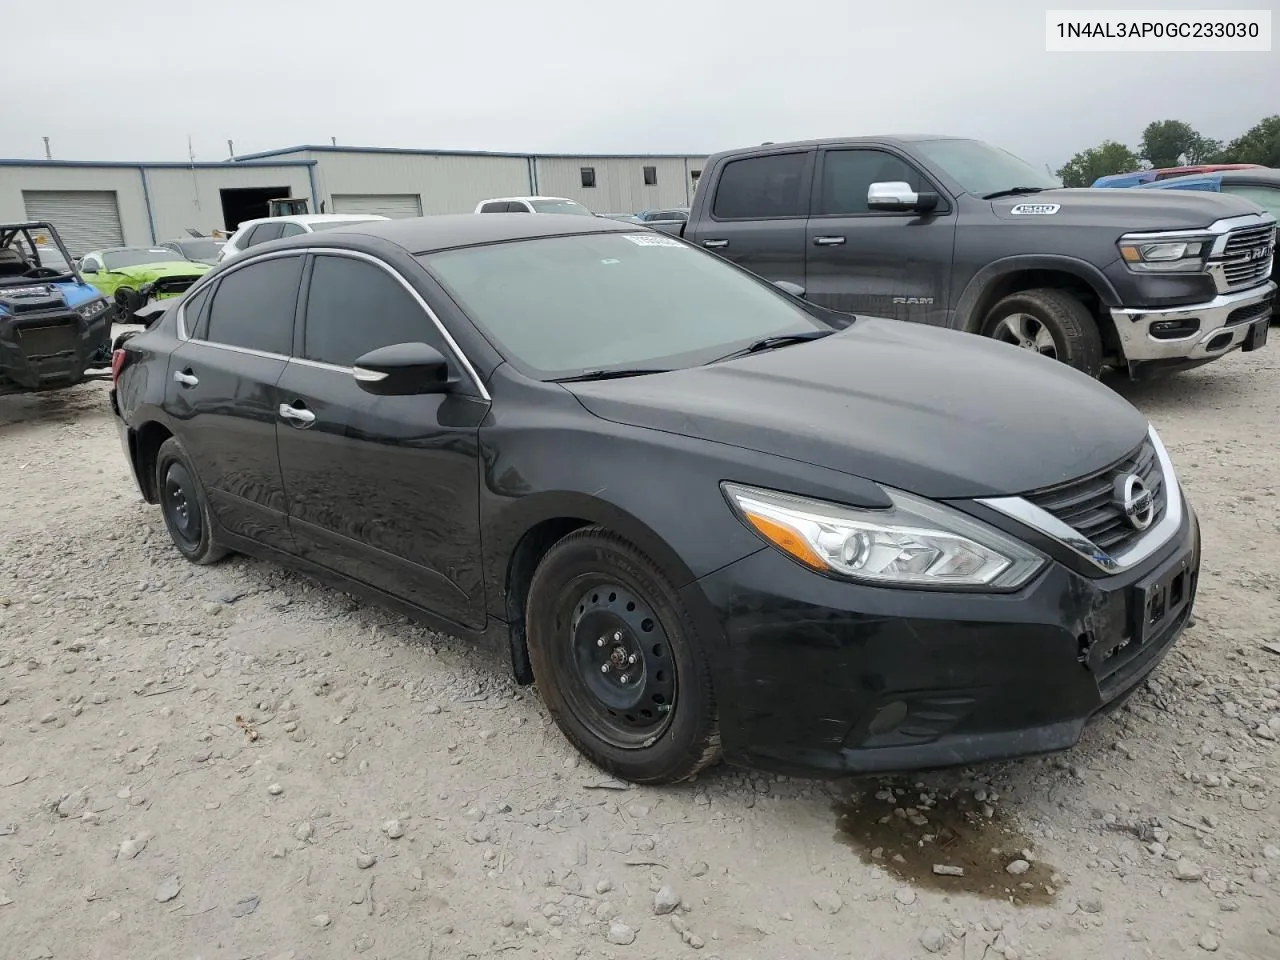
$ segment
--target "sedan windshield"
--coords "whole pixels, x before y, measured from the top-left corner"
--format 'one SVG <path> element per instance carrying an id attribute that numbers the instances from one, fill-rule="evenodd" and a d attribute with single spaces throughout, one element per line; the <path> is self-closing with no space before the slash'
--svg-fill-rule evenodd
<path id="1" fill-rule="evenodd" d="M 1060 180 L 1006 151 L 979 140 L 963 139 L 941 139 L 918 142 L 916 146 L 925 157 L 956 181 L 968 193 L 980 196 L 1025 188 L 1025 192 L 1062 187 Z"/>
<path id="2" fill-rule="evenodd" d="M 583 205 L 571 200 L 533 200 L 531 203 L 536 213 L 547 214 L 559 214 L 592 215 L 591 211 Z"/>
<path id="3" fill-rule="evenodd" d="M 713 361 L 767 337 L 831 330 L 766 282 L 675 239 L 646 231 L 642 233 L 606 233 L 542 238 L 426 254 L 420 260 L 513 365 L 534 378 L 548 380 L 597 371 L 650 370 L 692 366 Z"/>
<path id="4" fill-rule="evenodd" d="M 181 259 L 174 251 L 163 248 L 150 249 L 146 248 L 133 248 L 106 252 L 102 255 L 104 264 L 106 270 L 117 270 L 150 263 L 169 262 Z"/>

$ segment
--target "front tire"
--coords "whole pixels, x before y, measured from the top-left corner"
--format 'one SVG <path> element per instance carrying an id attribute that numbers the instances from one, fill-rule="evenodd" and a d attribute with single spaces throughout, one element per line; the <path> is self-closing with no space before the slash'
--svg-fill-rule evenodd
<path id="1" fill-rule="evenodd" d="M 1022 291 L 1003 298 L 989 312 L 981 328 L 983 335 L 1033 351 L 1065 363 L 1095 378 L 1099 376 L 1102 368 L 1102 342 L 1097 323 L 1087 307 L 1071 293 L 1061 290 L 1046 288 Z"/>
<path id="2" fill-rule="evenodd" d="M 529 652 L 535 681 L 551 715 L 568 740 L 591 761 L 619 778 L 646 785 L 684 781 L 719 758 L 720 740 L 716 702 L 704 645 L 669 579 L 649 557 L 621 537 L 601 527 L 588 527 L 574 532 L 553 546 L 535 571 L 527 604 L 526 621 Z"/>
<path id="3" fill-rule="evenodd" d="M 164 441 L 157 452 L 155 480 L 163 518 L 174 545 L 187 560 L 198 565 L 210 565 L 224 558 L 229 552 L 216 541 L 207 498 L 204 490 L 185 450 L 175 436 Z"/>

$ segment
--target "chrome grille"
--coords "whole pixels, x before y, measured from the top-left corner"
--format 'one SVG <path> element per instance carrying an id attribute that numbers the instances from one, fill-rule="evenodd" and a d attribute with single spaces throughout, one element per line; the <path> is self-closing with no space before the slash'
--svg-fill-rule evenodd
<path id="1" fill-rule="evenodd" d="M 1154 497 L 1155 511 L 1149 530 L 1162 519 L 1167 507 L 1167 493 L 1156 449 L 1148 436 L 1135 451 L 1111 466 L 1082 478 L 1026 495 L 1025 499 L 1051 514 L 1108 553 L 1121 552 L 1144 534 L 1129 524 L 1114 494 L 1115 480 L 1135 473 Z"/>
<path id="2" fill-rule="evenodd" d="M 1276 232 L 1275 225 L 1237 229 L 1229 234 L 1221 258 L 1215 262 L 1219 265 L 1228 290 L 1234 290 L 1244 288 L 1261 282 L 1269 277 L 1273 262 Z"/>

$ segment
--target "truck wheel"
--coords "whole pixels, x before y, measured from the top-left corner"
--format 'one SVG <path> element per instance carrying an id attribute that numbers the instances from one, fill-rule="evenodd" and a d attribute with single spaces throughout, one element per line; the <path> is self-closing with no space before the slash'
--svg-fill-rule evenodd
<path id="1" fill-rule="evenodd" d="M 1095 378 L 1100 374 L 1102 363 L 1102 342 L 1096 321 L 1082 302 L 1070 293 L 1054 289 L 1033 289 L 1012 294 L 999 301 L 988 314 L 980 331 L 986 336 L 1030 350 L 1063 362 Z"/>
<path id="2" fill-rule="evenodd" d="M 121 287 L 116 290 L 114 297 L 116 308 L 116 323 L 125 324 L 135 324 L 140 322 L 133 317 L 133 313 L 144 305 L 144 300 L 137 291 L 126 287 Z"/>
<path id="3" fill-rule="evenodd" d="M 527 603 L 527 639 L 534 677 L 547 709 L 568 740 L 598 766 L 623 779 L 642 784 L 672 783 L 687 779 L 718 758 L 720 742 L 716 701 L 703 643 L 676 590 L 657 565 L 628 541 L 601 527 L 588 527 L 571 533 L 553 547 L 535 570 Z"/>

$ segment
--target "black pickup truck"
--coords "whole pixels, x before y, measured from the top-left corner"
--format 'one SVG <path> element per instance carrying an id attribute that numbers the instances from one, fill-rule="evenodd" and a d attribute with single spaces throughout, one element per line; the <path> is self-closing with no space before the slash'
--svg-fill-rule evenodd
<path id="1" fill-rule="evenodd" d="M 704 165 L 687 223 L 654 223 L 652 227 L 705 247 L 822 306 L 850 313 L 871 314 L 955 328 L 989 336 L 1055 357 L 1095 377 L 1105 365 L 1125 369 L 1132 376 L 1199 366 L 1237 349 L 1256 350 L 1265 343 L 1276 286 L 1270 279 L 1276 240 L 1276 219 L 1245 198 L 1189 192 L 1060 188 L 1057 180 L 1009 153 L 977 139 L 914 135 L 774 143 L 716 154 Z"/>

